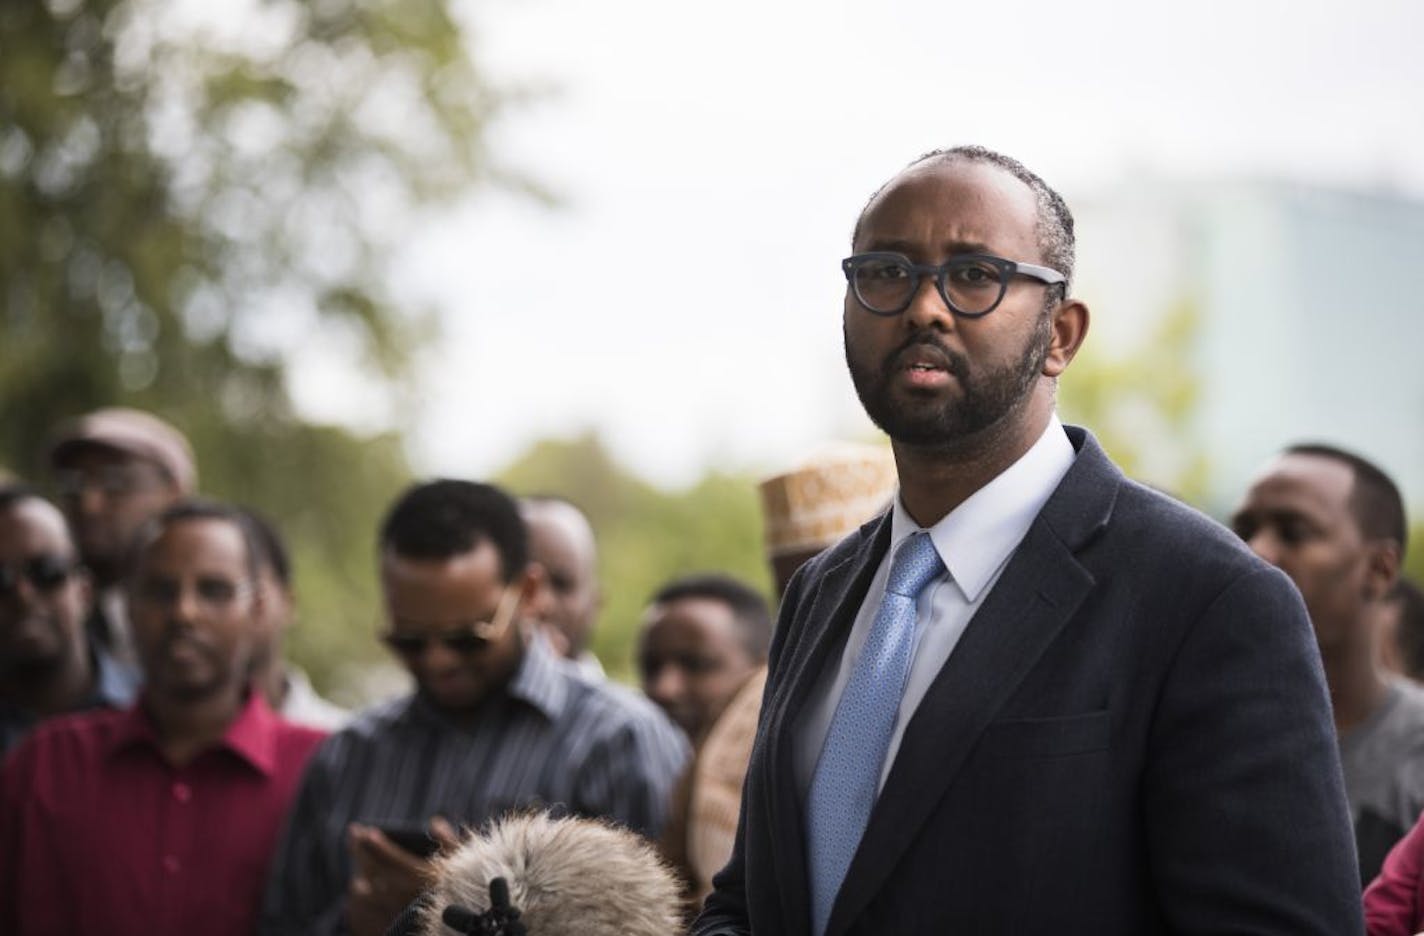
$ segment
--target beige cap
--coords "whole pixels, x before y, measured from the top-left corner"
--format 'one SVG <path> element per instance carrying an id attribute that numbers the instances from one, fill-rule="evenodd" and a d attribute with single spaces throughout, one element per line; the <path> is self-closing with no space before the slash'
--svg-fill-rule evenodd
<path id="1" fill-rule="evenodd" d="M 767 553 L 771 557 L 830 546 L 888 507 L 896 491 L 897 477 L 892 453 L 885 447 L 842 443 L 824 448 L 791 471 L 768 478 L 760 483 Z"/>
<path id="2" fill-rule="evenodd" d="M 61 425 L 51 445 L 49 459 L 52 466 L 63 459 L 68 452 L 85 445 L 99 445 L 148 460 L 160 466 L 174 481 L 182 493 L 191 494 L 196 490 L 197 478 L 194 454 L 186 437 L 170 424 L 149 413 L 129 408 L 106 408 L 89 413 Z"/>

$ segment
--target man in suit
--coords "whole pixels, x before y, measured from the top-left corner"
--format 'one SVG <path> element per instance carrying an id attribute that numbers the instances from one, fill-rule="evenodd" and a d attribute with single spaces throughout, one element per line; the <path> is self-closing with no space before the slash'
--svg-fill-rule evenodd
<path id="1" fill-rule="evenodd" d="M 1212 933 L 1346 934 L 1363 932 L 1356 865 L 1321 665 L 1304 607 L 1292 585 L 1218 524 L 1122 476 L 1087 431 L 1061 426 L 1054 412 L 1055 386 L 1087 334 L 1088 309 L 1068 294 L 1074 253 L 1072 217 L 1059 195 L 1018 162 L 981 148 L 964 147 L 919 158 L 872 196 L 853 233 L 843 324 L 848 365 L 863 405 L 893 442 L 901 490 L 891 510 L 801 568 L 785 593 L 734 852 L 694 929 L 697 934 L 1107 934 Z"/>

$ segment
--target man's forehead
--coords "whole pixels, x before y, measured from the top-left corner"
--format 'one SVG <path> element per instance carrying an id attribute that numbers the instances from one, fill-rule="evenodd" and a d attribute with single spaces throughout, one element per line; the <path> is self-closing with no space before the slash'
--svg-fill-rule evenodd
<path id="1" fill-rule="evenodd" d="M 74 548 L 64 517 L 57 507 L 40 497 L 25 497 L 0 510 L 0 541 L 25 540 L 32 544 L 38 543 L 72 553 Z"/>
<path id="2" fill-rule="evenodd" d="M 215 560 L 222 562 L 233 561 L 245 567 L 247 560 L 247 540 L 242 530 L 235 521 L 225 517 L 198 516 L 175 519 L 162 526 L 139 549 L 137 556 L 141 563 L 150 563 L 161 557 L 166 564 L 177 567 L 195 566 L 201 562 L 210 563 Z"/>
<path id="3" fill-rule="evenodd" d="M 581 565 L 592 565 L 596 546 L 591 528 L 581 513 L 571 506 L 557 503 L 550 503 L 526 509 L 526 525 L 529 529 L 531 548 L 541 562 L 547 563 L 562 558 L 571 563 Z"/>
<path id="4" fill-rule="evenodd" d="M 482 582 L 487 579 L 502 587 L 504 581 L 502 557 L 496 544 L 486 536 L 479 536 L 468 550 L 445 556 L 432 557 L 404 555 L 388 545 L 382 548 L 379 555 L 380 570 L 383 576 L 401 579 L 424 580 L 443 578 Z"/>
<path id="5" fill-rule="evenodd" d="M 1304 506 L 1318 506 L 1347 507 L 1354 488 L 1354 474 L 1350 467 L 1336 460 L 1316 455 L 1300 453 L 1286 453 L 1277 457 L 1264 468 L 1253 483 L 1248 501 L 1268 499 L 1288 500 Z"/>
<path id="6" fill-rule="evenodd" d="M 857 249 L 870 240 L 900 235 L 906 227 L 932 228 L 970 246 L 1008 239 L 1023 242 L 1036 242 L 1038 226 L 1038 198 L 1030 187 L 1000 166 L 958 157 L 937 157 L 909 166 L 884 186 L 867 205 L 860 223 L 857 239 Z"/>
<path id="7" fill-rule="evenodd" d="M 159 463 L 138 453 L 95 440 L 83 440 L 69 445 L 56 454 L 54 462 L 58 468 L 77 468 L 93 466 L 118 466 L 141 465 L 161 473 L 165 470 Z"/>

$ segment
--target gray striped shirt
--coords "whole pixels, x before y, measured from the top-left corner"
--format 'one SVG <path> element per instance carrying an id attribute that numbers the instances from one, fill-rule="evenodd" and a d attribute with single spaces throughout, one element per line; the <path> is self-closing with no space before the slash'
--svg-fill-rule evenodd
<path id="1" fill-rule="evenodd" d="M 344 932 L 344 897 L 352 868 L 346 845 L 346 827 L 352 821 L 381 826 L 422 824 L 437 813 L 457 825 L 476 825 L 512 809 L 549 807 L 579 815 L 609 818 L 656 839 L 666 816 L 671 790 L 689 755 L 685 738 L 649 701 L 623 687 L 584 675 L 576 665 L 555 656 L 542 640 L 535 638 L 510 684 L 483 704 L 473 725 L 457 726 L 417 693 L 365 711 L 344 730 L 327 738 L 308 765 L 271 870 L 259 931 L 265 934 Z"/>

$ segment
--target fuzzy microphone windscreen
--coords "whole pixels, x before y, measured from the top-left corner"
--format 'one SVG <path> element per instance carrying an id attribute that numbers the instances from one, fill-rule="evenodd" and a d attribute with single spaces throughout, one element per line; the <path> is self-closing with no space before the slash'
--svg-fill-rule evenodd
<path id="1" fill-rule="evenodd" d="M 418 932 L 427 936 L 449 936 L 452 932 L 442 921 L 443 910 L 452 905 L 480 914 L 490 907 L 490 881 L 501 877 L 507 882 L 510 901 L 530 936 L 672 936 L 683 929 L 678 881 L 646 840 L 623 828 L 588 819 L 554 818 L 542 813 L 507 816 L 480 832 L 469 833 L 457 850 L 435 861 L 436 882 L 422 901 Z"/>

